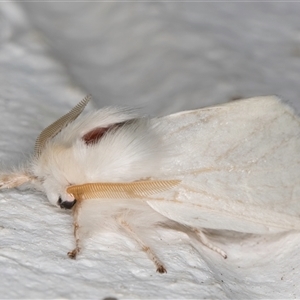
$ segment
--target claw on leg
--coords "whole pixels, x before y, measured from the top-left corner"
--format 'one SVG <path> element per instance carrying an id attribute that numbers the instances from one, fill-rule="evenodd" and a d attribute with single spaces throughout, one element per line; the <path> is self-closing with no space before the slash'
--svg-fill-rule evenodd
<path id="1" fill-rule="evenodd" d="M 76 244 L 76 248 L 71 251 L 70 251 L 67 253 L 69 258 L 74 259 L 76 259 L 77 255 L 80 251 L 80 249 Z"/>
<path id="2" fill-rule="evenodd" d="M 158 267 L 156 271 L 157 272 L 162 274 L 163 273 L 167 273 L 167 271 L 164 267 L 163 265 L 162 265 Z"/>

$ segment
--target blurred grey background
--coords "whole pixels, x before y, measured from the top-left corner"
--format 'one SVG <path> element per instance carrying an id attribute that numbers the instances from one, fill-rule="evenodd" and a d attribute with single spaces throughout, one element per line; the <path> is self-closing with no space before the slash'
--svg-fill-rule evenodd
<path id="1" fill-rule="evenodd" d="M 166 113 L 186 109 L 197 108 L 234 99 L 262 95 L 275 94 L 290 102 L 300 111 L 299 95 L 300 91 L 300 3 L 201 2 L 197 3 L 187 2 L 174 3 L 166 2 L 141 2 L 75 3 L 57 2 L 49 3 L 25 2 L 20 3 L 28 16 L 31 24 L 47 42 L 53 56 L 63 64 L 77 85 L 94 96 L 101 106 L 114 104 L 131 105 L 145 108 L 150 113 Z"/>

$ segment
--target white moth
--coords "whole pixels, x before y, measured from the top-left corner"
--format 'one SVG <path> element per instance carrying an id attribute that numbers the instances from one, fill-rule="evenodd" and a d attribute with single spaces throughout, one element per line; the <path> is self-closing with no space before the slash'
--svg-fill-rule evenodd
<path id="1" fill-rule="evenodd" d="M 117 108 L 106 108 L 79 116 L 88 102 L 88 96 L 67 114 L 45 129 L 37 139 L 34 156 L 26 168 L 10 174 L 0 176 L 0 189 L 13 188 L 26 183 L 44 192 L 52 204 L 73 210 L 76 247 L 67 254 L 74 259 L 81 248 L 81 240 L 90 229 L 96 228 L 115 231 L 121 229 L 137 242 L 155 264 L 158 272 L 163 273 L 167 270 L 146 241 L 148 230 L 161 224 L 183 230 L 226 258 L 226 253 L 209 242 L 202 229 L 230 230 L 247 233 L 266 234 L 300 229 L 300 120 L 292 110 L 275 97 L 260 97 L 237 101 L 222 105 L 191 111 L 187 111 L 159 118 L 139 117 L 130 111 Z"/>

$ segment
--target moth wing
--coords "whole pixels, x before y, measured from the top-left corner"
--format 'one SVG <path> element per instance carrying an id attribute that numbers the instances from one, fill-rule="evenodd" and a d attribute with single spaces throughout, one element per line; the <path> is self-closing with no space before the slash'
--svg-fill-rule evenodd
<path id="1" fill-rule="evenodd" d="M 300 229 L 300 161 L 299 157 L 300 149 L 300 120 L 291 109 L 275 97 L 269 96 L 236 101 L 223 105 L 192 111 L 183 112 L 161 118 L 154 119 L 154 123 L 163 131 L 163 143 L 167 145 L 173 145 L 169 160 L 162 168 L 163 177 L 182 180 L 180 184 L 175 188 L 165 193 L 161 199 L 153 197 L 148 203 L 152 208 L 171 219 L 190 226 L 232 230 L 244 232 L 261 233 Z"/>

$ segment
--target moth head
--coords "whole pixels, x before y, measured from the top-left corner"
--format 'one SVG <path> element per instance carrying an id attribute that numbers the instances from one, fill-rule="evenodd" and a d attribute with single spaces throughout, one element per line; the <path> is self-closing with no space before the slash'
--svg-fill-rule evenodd
<path id="1" fill-rule="evenodd" d="M 43 130 L 38 137 L 35 144 L 34 163 L 33 165 L 34 173 L 36 173 L 41 160 L 43 160 L 42 155 L 44 149 L 47 145 L 48 141 L 52 139 L 71 122 L 75 120 L 81 113 L 90 100 L 92 96 L 88 95 L 81 101 L 70 111 L 66 114 L 50 125 Z M 37 182 L 41 185 L 42 189 L 46 192 L 48 198 L 51 203 L 67 209 L 72 207 L 76 202 L 74 198 L 61 190 L 61 185 L 57 183 L 55 179 L 51 176 L 47 176 L 47 174 L 39 174 Z M 55 153 L 52 154 L 55 156 Z"/>
<path id="2" fill-rule="evenodd" d="M 45 129 L 38 138 L 36 144 L 35 158 L 32 167 L 32 174 L 37 177 L 42 189 L 46 194 L 51 203 L 66 209 L 71 208 L 76 202 L 74 196 L 66 192 L 69 186 L 89 183 L 106 182 L 130 182 L 151 177 L 153 173 L 157 174 L 160 164 L 161 153 L 159 149 L 161 144 L 157 134 L 150 124 L 148 118 L 137 118 L 132 112 L 116 108 L 107 108 L 87 114 L 80 118 L 76 119 L 88 102 L 89 98 L 85 98 L 67 114 Z"/>

